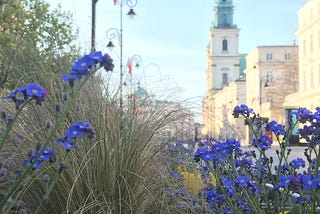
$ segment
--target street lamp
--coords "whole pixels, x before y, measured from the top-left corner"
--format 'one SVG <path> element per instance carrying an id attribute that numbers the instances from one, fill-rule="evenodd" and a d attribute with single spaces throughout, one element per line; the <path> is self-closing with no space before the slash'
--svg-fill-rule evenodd
<path id="1" fill-rule="evenodd" d="M 123 20 L 122 22 L 123 16 L 123 6 L 126 5 L 131 8 L 127 14 L 130 18 L 131 20 L 136 14 L 133 9 L 137 4 L 137 0 L 123 0 L 119 3 L 120 5 L 120 31 L 114 28 L 111 28 L 107 30 L 106 35 L 109 40 L 109 42 L 107 46 L 111 52 L 114 47 L 115 47 L 113 43 L 112 44 L 112 40 L 116 38 L 119 40 L 120 50 L 120 98 L 120 110 L 122 110 L 123 104 L 123 90 L 122 92 L 123 86 Z"/>

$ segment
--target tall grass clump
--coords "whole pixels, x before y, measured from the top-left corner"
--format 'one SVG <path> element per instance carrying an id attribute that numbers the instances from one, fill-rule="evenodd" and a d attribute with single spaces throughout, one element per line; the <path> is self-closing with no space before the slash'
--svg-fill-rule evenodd
<path id="1" fill-rule="evenodd" d="M 47 143 L 57 152 L 57 159 L 54 164 L 43 164 L 42 169 L 32 169 L 32 176 L 27 177 L 28 182 L 23 183 L 21 196 L 13 208 L 14 212 L 23 211 L 27 213 L 151 213 L 163 213 L 167 204 L 163 190 L 165 179 L 162 180 L 165 168 L 160 160 L 159 147 L 155 144 L 157 140 L 155 136 L 165 126 L 176 119 L 178 109 L 169 108 L 167 103 L 156 104 L 147 97 L 139 99 L 140 112 L 134 111 L 136 103 L 135 96 L 129 96 L 128 100 L 124 100 L 123 109 L 119 109 L 119 94 L 109 94 L 108 82 L 103 82 L 100 75 L 92 75 L 72 82 L 72 89 L 68 84 L 61 81 L 62 74 L 69 70 L 70 62 L 61 58 L 47 62 L 38 55 L 22 51 L 11 57 L 12 67 L 17 66 L 26 72 L 18 78 L 16 82 L 23 83 L 29 81 L 38 82 L 48 90 L 49 97 L 42 106 L 29 105 L 21 111 L 19 117 L 10 134 L 8 142 L 1 151 L 1 162 L 9 171 L 1 185 L 5 191 L 19 176 L 20 169 L 24 168 L 21 160 L 26 159 L 31 150 L 43 146 L 49 135 L 53 139 L 63 136 L 69 125 L 79 121 L 89 121 L 95 132 L 95 138 L 89 140 L 82 138 L 77 141 L 78 148 L 67 150 L 56 144 L 54 140 Z M 14 114 L 15 105 L 1 104 L 2 111 L 8 114 Z M 73 97 L 80 86 L 81 88 L 77 97 Z M 56 123 L 60 123 L 58 129 L 54 128 Z M 68 111 L 64 112 L 65 106 L 69 106 Z M 12 72 L 21 70 L 12 68 Z"/>

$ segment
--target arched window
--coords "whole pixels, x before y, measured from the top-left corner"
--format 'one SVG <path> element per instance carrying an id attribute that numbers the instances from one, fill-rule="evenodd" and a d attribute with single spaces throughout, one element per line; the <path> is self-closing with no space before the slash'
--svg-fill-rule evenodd
<path id="1" fill-rule="evenodd" d="M 222 42 L 223 49 L 222 47 L 223 51 L 227 51 L 228 50 L 228 46 L 227 41 L 226 39 L 223 39 L 223 44 Z"/>

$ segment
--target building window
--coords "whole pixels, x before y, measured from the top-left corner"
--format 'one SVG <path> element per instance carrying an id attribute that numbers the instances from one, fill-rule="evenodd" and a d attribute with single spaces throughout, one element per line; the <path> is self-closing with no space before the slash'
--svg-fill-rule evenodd
<path id="1" fill-rule="evenodd" d="M 224 86 L 228 84 L 228 74 L 227 73 L 223 73 L 222 76 L 222 86 Z"/>
<path id="2" fill-rule="evenodd" d="M 291 53 L 285 53 L 284 59 L 287 60 L 291 60 Z"/>
<path id="3" fill-rule="evenodd" d="M 272 53 L 267 53 L 266 56 L 266 60 L 268 61 L 272 60 Z"/>
<path id="4" fill-rule="evenodd" d="M 266 79 L 266 83 L 270 83 L 273 82 L 273 75 L 272 71 L 267 71 Z"/>
<path id="5" fill-rule="evenodd" d="M 228 50 L 228 46 L 226 38 L 225 40 L 224 38 L 222 43 L 223 49 L 223 51 L 227 51 Z"/>
<path id="6" fill-rule="evenodd" d="M 303 54 L 305 57 L 306 53 L 306 40 L 303 40 Z"/>

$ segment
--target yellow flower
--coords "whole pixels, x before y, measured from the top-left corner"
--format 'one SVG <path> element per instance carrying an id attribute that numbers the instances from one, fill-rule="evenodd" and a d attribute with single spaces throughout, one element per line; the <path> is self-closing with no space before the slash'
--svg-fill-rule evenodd
<path id="1" fill-rule="evenodd" d="M 205 186 L 202 179 L 201 178 L 201 173 L 197 170 L 193 172 L 191 172 L 187 171 L 185 167 L 181 166 L 178 166 L 177 170 L 184 178 L 183 182 L 186 189 L 190 191 L 191 193 L 196 194 L 198 193 L 200 189 L 204 188 Z M 211 181 L 208 179 L 207 178 L 207 182 L 213 184 L 215 187 L 216 183 L 216 179 L 213 173 L 211 172 L 210 171 Z"/>

